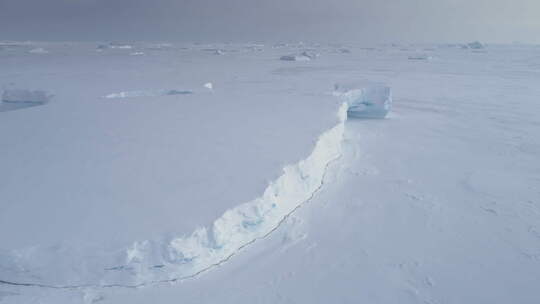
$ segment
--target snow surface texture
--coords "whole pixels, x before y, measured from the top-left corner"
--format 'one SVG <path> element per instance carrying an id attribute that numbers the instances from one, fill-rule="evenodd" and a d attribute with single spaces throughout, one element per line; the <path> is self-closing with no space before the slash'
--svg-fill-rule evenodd
<path id="1" fill-rule="evenodd" d="M 310 201 L 287 218 L 271 234 L 212 270 L 180 284 L 158 284 L 145 288 L 89 288 L 61 289 L 0 285 L 1 304 L 126 303 L 394 303 L 413 304 L 510 303 L 537 304 L 540 297 L 540 200 L 540 123 L 538 45 L 489 45 L 488 52 L 463 51 L 460 44 L 428 45 L 350 45 L 291 43 L 260 47 L 264 51 L 251 51 L 244 45 L 174 45 L 175 52 L 147 50 L 148 56 L 129 56 L 130 50 L 95 52 L 95 44 L 63 52 L 53 45 L 43 45 L 51 55 L 30 57 L 25 46 L 2 51 L 1 85 L 50 89 L 57 95 L 51 105 L 0 114 L 0 193 L 0 238 L 4 249 L 24 248 L 43 239 L 66 238 L 65 230 L 52 228 L 59 221 L 83 241 L 92 238 L 87 229 L 101 242 L 110 241 L 111 236 L 131 230 L 126 240 L 154 240 L 155 244 L 168 244 L 179 235 L 188 235 L 196 229 L 187 223 L 208 227 L 227 210 L 260 196 L 268 184 L 264 178 L 275 180 L 283 174 L 259 165 L 271 159 L 272 168 L 281 169 L 284 164 L 294 164 L 309 154 L 318 135 L 335 125 L 335 121 L 307 132 L 292 133 L 312 127 L 327 117 L 314 110 L 325 106 L 312 92 L 331 91 L 333 83 L 368 80 L 390 85 L 394 94 L 392 109 L 385 120 L 346 120 L 341 159 L 328 165 L 324 185 Z M 195 94 L 132 99 L 134 102 L 113 102 L 99 97 L 128 88 L 176 88 L 192 88 Z M 22 282 L 40 279 L 25 269 L 12 270 L 3 266 L 12 264 L 2 255 L 1 277 Z M 309 47 L 323 55 L 310 63 L 277 61 L 281 54 L 294 54 Z M 53 255 L 80 261 L 99 260 L 99 251 L 69 252 L 59 245 Z M 125 266 L 126 251 L 121 251 L 119 261 L 100 261 L 114 273 L 130 275 Z M 161 233 L 164 221 L 183 228 L 160 241 L 146 231 Z M 420 49 L 438 58 L 425 65 L 406 57 Z M 214 56 L 204 48 L 226 49 L 226 55 Z M 154 208 L 147 208 L 136 199 L 145 196 Z M 154 179 L 163 184 L 174 181 L 168 189 L 152 185 Z M 77 204 L 50 205 L 66 198 Z M 210 81 L 215 84 L 212 93 L 201 85 Z M 197 166 L 183 167 L 174 161 L 179 159 Z M 22 205 L 31 197 L 36 203 L 25 209 Z M 288 149 L 299 141 L 306 150 Z M 71 190 L 79 184 L 88 185 L 78 193 Z M 336 51 L 344 46 L 352 51 L 347 55 Z M 207 217 L 190 212 L 199 207 Z M 174 203 L 163 206 L 167 198 L 169 192 Z M 86 61 L 100 68 L 86 70 Z M 213 177 L 224 173 L 225 184 Z M 334 114 L 337 108 L 327 107 L 324 112 Z M 197 139 L 184 130 L 196 130 Z M 67 270 L 54 268 L 60 277 Z M 22 74 L 21 61 L 29 69 Z M 96 57 L 73 56 L 74 52 Z M 116 165 L 132 158 L 124 167 Z M 133 48 L 146 49 L 142 42 Z M 219 188 L 214 197 L 205 196 Z M 84 221 L 92 224 L 80 230 Z M 123 194 L 136 193 L 124 200 Z M 195 150 L 193 157 L 184 150 Z M 286 137 L 286 141 L 269 140 Z M 191 188 L 194 193 L 183 196 Z"/>
<path id="2" fill-rule="evenodd" d="M 234 57 L 234 53 L 209 58 L 201 49 L 186 50 L 191 56 L 181 57 L 161 51 L 158 58 L 163 64 L 153 64 L 155 58 L 128 56 L 133 50 L 81 53 L 82 45 L 67 46 L 49 45 L 52 60 L 67 61 L 71 64 L 54 64 L 37 59 L 17 82 L 29 87 L 39 83 L 57 93 L 55 107 L 44 107 L 38 111 L 27 110 L 3 116 L 0 122 L 3 141 L 0 156 L 5 174 L 1 176 L 2 196 L 0 266 L 3 280 L 52 287 L 97 286 L 141 286 L 157 281 L 179 280 L 210 268 L 273 228 L 291 208 L 295 208 L 321 178 L 319 163 L 334 154 L 333 142 L 343 130 L 345 106 L 322 90 L 314 92 L 309 83 L 296 82 L 296 92 L 290 92 L 290 79 L 273 73 L 275 60 L 261 66 L 258 52 Z M 107 94 L 119 88 L 173 87 L 179 83 L 194 90 L 138 90 Z M 3 80 L 20 69 L 19 62 L 10 56 L 4 58 Z M 295 180 L 307 182 L 303 189 L 289 188 Z M 296 118 L 300 115 L 307 115 L 316 119 L 299 124 Z M 108 98 L 131 98 L 130 103 L 108 102 Z M 342 126 L 315 141 L 325 131 L 337 125 Z M 74 66 L 82 72 L 71 79 Z M 243 67 L 231 75 L 230 71 L 240 63 Z M 28 151 L 42 151 L 38 158 Z M 8 130 L 8 126 L 19 128 L 16 133 Z M 206 67 L 201 73 L 196 69 L 202 66 Z M 143 44 L 134 49 L 147 49 Z M 267 54 L 273 60 L 277 54 Z M 243 231 L 250 234 L 233 235 Z M 290 131 L 282 133 L 284 127 Z"/>

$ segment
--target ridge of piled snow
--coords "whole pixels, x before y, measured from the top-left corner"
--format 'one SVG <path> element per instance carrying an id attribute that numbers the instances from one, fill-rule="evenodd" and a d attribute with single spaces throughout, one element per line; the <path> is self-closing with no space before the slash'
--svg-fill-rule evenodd
<path id="1" fill-rule="evenodd" d="M 341 147 L 347 116 L 348 105 L 344 102 L 338 110 L 338 124 L 320 135 L 311 154 L 306 158 L 292 165 L 284 166 L 282 175 L 268 185 L 262 196 L 253 200 L 228 210 L 208 227 L 201 227 L 188 236 L 183 236 L 166 239 L 137 241 L 125 249 L 109 251 L 94 251 L 87 248 L 80 248 L 74 251 L 62 248 L 54 248 L 46 252 L 38 252 L 34 249 L 4 253 L 4 265 L 0 265 L 5 270 L 4 275 L 13 273 L 13 277 L 0 277 L 0 283 L 16 285 L 58 288 L 111 287 L 137 287 L 164 282 L 174 282 L 194 277 L 227 261 L 242 249 L 260 239 L 264 238 L 272 232 L 298 208 L 304 203 L 310 201 L 323 185 L 328 166 L 334 161 L 341 157 Z M 60 253 L 65 257 L 71 256 L 73 259 L 57 258 Z M 21 278 L 21 268 L 25 274 Z M 58 265 L 48 261 L 55 261 Z"/>
<path id="2" fill-rule="evenodd" d="M 343 136 L 347 105 L 343 104 L 339 111 L 339 122 L 336 126 L 322 134 L 319 138 L 311 155 L 296 164 L 284 167 L 284 172 L 278 179 L 270 184 L 261 197 L 227 211 L 210 226 L 197 229 L 191 236 L 172 239 L 166 246 L 157 246 L 148 241 L 136 242 L 126 252 L 126 267 L 139 269 L 136 283 L 141 283 L 151 278 L 152 281 L 190 277 L 204 271 L 213 265 L 217 265 L 228 259 L 242 248 L 267 235 L 275 229 L 286 217 L 303 203 L 309 200 L 322 185 L 327 165 L 341 156 L 341 141 Z M 156 263 L 171 270 L 164 276 L 162 271 L 154 271 Z M 156 259 L 156 249 L 161 251 Z"/>

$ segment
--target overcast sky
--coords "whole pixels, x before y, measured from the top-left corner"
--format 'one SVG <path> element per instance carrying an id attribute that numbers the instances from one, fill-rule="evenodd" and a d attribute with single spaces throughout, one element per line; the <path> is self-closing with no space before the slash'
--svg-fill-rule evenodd
<path id="1" fill-rule="evenodd" d="M 488 42 L 512 42 L 516 41 L 540 43 L 540 0 L 0 0 L 0 39 L 31 40 L 159 40 L 192 41 L 275 41 L 291 40 L 355 42 L 455 42 L 477 40 Z"/>

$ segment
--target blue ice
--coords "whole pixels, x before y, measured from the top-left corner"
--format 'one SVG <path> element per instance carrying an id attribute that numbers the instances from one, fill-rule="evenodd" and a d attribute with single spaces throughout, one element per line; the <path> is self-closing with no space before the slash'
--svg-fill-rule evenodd
<path id="1" fill-rule="evenodd" d="M 390 87 L 384 86 L 369 86 L 367 87 L 347 90 L 337 93 L 348 103 L 348 117 L 353 118 L 385 118 L 391 108 L 392 100 L 391 91 Z"/>

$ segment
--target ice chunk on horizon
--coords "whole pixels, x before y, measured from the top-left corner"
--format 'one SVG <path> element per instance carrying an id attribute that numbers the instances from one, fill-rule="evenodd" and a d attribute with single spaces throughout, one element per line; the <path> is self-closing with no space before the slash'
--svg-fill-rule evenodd
<path id="1" fill-rule="evenodd" d="M 225 50 L 217 48 L 203 48 L 202 51 L 212 53 L 214 55 L 223 55 L 225 54 Z"/>
<path id="2" fill-rule="evenodd" d="M 48 51 L 43 48 L 37 48 L 30 50 L 29 53 L 36 54 L 45 54 L 49 53 Z"/>
<path id="3" fill-rule="evenodd" d="M 111 42 L 112 43 L 104 44 L 99 44 L 96 48 L 97 51 L 103 51 L 109 49 L 118 49 L 129 50 L 135 48 L 132 46 L 134 45 Z"/>
<path id="4" fill-rule="evenodd" d="M 213 90 L 213 84 L 210 82 L 206 83 L 205 82 L 204 87 L 210 90 Z"/>
<path id="5" fill-rule="evenodd" d="M 285 55 L 280 57 L 280 60 L 285 61 L 309 61 L 319 56 L 316 54 L 305 51 L 303 53 L 297 54 Z"/>
<path id="6" fill-rule="evenodd" d="M 4 112 L 23 109 L 26 108 L 43 105 L 47 103 L 51 100 L 53 96 L 51 93 L 44 91 L 36 91 L 17 89 L 10 89 L 4 91 L 1 97 L 0 108 L 0 112 Z"/>
<path id="7" fill-rule="evenodd" d="M 25 103 L 44 104 L 49 102 L 54 95 L 49 92 L 40 90 L 34 90 L 12 89 L 8 89 L 3 92 L 2 97 L 2 102 L 11 103 Z"/>
<path id="8" fill-rule="evenodd" d="M 309 61 L 310 59 L 311 58 L 296 56 L 298 55 L 285 55 L 280 57 L 280 60 L 285 61 Z"/>
<path id="9" fill-rule="evenodd" d="M 126 45 L 120 44 L 110 44 L 110 48 L 113 49 L 132 49 L 133 47 L 132 45 L 124 44 Z"/>
<path id="10" fill-rule="evenodd" d="M 478 41 L 474 41 L 469 43 L 463 44 L 461 44 L 460 47 L 462 49 L 476 49 L 476 50 L 480 49 L 484 49 L 485 47 L 485 45 Z"/>
<path id="11" fill-rule="evenodd" d="M 125 98 L 142 97 L 154 97 L 158 96 L 179 95 L 185 95 L 194 93 L 190 90 L 181 90 L 171 89 L 169 90 L 157 90 L 135 91 L 125 91 L 117 93 L 112 93 L 104 96 L 104 98 L 113 99 Z"/>
<path id="12" fill-rule="evenodd" d="M 172 47 L 174 46 L 170 43 L 158 43 L 156 44 L 152 44 L 145 46 L 146 49 L 151 50 L 166 50 L 174 48 Z"/>
<path id="13" fill-rule="evenodd" d="M 373 85 L 361 87 L 354 87 L 339 85 L 335 85 L 334 95 L 342 98 L 348 104 L 347 116 L 353 118 L 384 118 L 390 110 L 392 102 L 391 89 L 390 87 L 382 85 Z"/>
<path id="14" fill-rule="evenodd" d="M 417 55 L 412 55 L 408 56 L 408 59 L 411 60 L 424 60 L 428 61 L 433 59 L 433 57 L 425 54 L 415 54 Z"/>
<path id="15" fill-rule="evenodd" d="M 471 42 L 467 44 L 468 48 L 475 49 L 483 49 L 484 47 L 484 46 L 481 42 L 477 41 L 473 41 L 475 42 Z"/>

